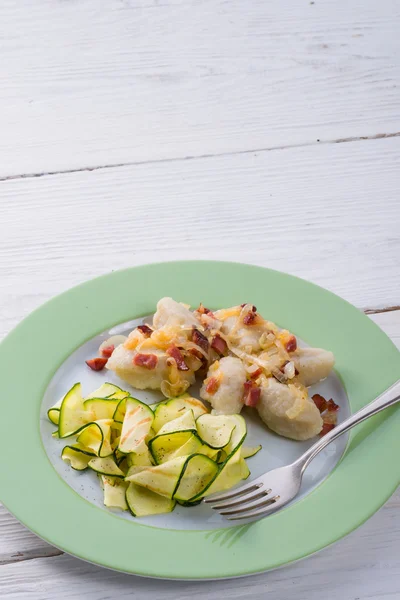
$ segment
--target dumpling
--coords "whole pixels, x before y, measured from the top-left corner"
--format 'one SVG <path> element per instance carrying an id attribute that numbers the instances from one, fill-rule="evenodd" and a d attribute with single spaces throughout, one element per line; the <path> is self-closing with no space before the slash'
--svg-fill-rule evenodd
<path id="1" fill-rule="evenodd" d="M 243 402 L 244 384 L 246 380 L 246 373 L 245 368 L 242 362 L 239 358 L 228 356 L 216 361 L 211 365 L 206 378 L 203 383 L 200 393 L 200 397 L 210 402 L 216 414 L 233 414 L 240 413 L 243 406 Z"/>
<path id="2" fill-rule="evenodd" d="M 157 310 L 153 318 L 153 327 L 156 329 L 165 328 L 186 329 L 191 330 L 193 325 L 194 326 L 198 327 L 198 321 L 191 311 L 185 306 L 169 297 L 165 297 L 160 300 L 157 305 Z"/>
<path id="3" fill-rule="evenodd" d="M 333 353 L 329 351 L 317 348 L 302 348 L 297 350 L 292 359 L 299 374 L 298 379 L 306 386 L 310 386 L 327 377 L 330 373 L 334 365 L 335 361 Z"/>
<path id="4" fill-rule="evenodd" d="M 145 365 L 147 360 L 147 366 L 142 366 L 134 364 L 134 359 L 139 353 L 134 349 L 128 349 L 123 345 L 119 345 L 114 351 L 108 361 L 106 367 L 114 371 L 122 379 L 138 389 L 160 389 L 162 382 L 166 377 L 167 373 L 167 355 L 162 350 L 155 348 L 148 348 L 141 354 L 145 355 L 144 363 Z"/>
<path id="5" fill-rule="evenodd" d="M 308 396 L 306 390 L 302 390 L 291 384 L 287 385 L 279 382 L 274 378 L 262 378 L 260 399 L 256 408 L 261 418 L 269 428 L 280 435 L 296 440 L 307 440 L 319 434 L 323 426 L 323 422 L 319 411 L 315 404 Z"/>

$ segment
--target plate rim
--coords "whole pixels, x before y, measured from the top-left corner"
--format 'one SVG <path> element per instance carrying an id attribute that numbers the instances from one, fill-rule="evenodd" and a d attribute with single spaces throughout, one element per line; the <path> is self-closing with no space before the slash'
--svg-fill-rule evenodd
<path id="1" fill-rule="evenodd" d="M 49 462 L 41 441 L 39 430 L 39 412 L 42 395 L 54 373 L 66 357 L 91 336 L 118 322 L 148 313 L 149 299 L 165 295 L 159 286 L 176 287 L 180 294 L 190 280 L 189 296 L 193 298 L 207 281 L 218 279 L 225 282 L 225 291 L 211 292 L 205 290 L 203 297 L 227 296 L 237 298 L 241 288 L 237 280 L 244 279 L 251 288 L 252 302 L 256 294 L 262 313 L 265 296 L 260 296 L 260 289 L 272 282 L 282 286 L 279 294 L 295 291 L 303 304 L 306 327 L 312 315 L 316 321 L 306 335 L 291 325 L 293 315 L 285 319 L 285 325 L 308 341 L 331 336 L 337 344 L 331 323 L 327 324 L 320 315 L 310 313 L 310 308 L 304 304 L 307 298 L 319 305 L 318 300 L 322 298 L 322 306 L 333 307 L 347 324 L 351 324 L 364 341 L 359 349 L 361 357 L 351 363 L 360 376 L 360 359 L 365 360 L 368 366 L 378 357 L 385 359 L 376 366 L 376 372 L 367 371 L 366 381 L 358 381 L 356 390 L 353 371 L 338 371 L 347 391 L 352 411 L 359 408 L 396 380 L 396 374 L 400 374 L 400 354 L 392 342 L 377 325 L 360 311 L 331 292 L 295 276 L 262 267 L 241 263 L 221 261 L 173 261 L 137 266 L 103 275 L 74 287 L 48 301 L 23 320 L 0 344 L 0 361 L 14 373 L 17 368 L 9 356 L 23 348 L 34 350 L 35 333 L 44 337 L 43 345 L 51 342 L 51 327 L 43 334 L 43 316 L 49 323 L 57 322 L 57 316 L 78 317 L 68 328 L 64 322 L 58 332 L 62 342 L 58 351 L 51 354 L 48 347 L 41 347 L 43 359 L 51 361 L 40 371 L 37 356 L 28 369 L 35 392 L 36 403 L 26 404 L 27 416 L 37 416 L 21 425 L 29 441 L 40 439 L 40 448 L 35 447 L 33 454 L 38 462 L 38 474 L 44 476 L 50 487 L 54 484 L 58 501 L 67 487 L 76 497 L 75 502 L 67 492 L 61 502 L 80 509 L 85 516 L 90 514 L 89 506 L 105 516 L 99 519 L 108 522 L 106 529 L 110 531 L 109 523 L 117 521 L 133 527 L 141 542 L 148 545 L 153 539 L 144 540 L 141 531 L 151 529 L 139 523 L 130 523 L 91 505 L 73 491 L 58 475 Z M 163 532 L 176 538 L 178 550 L 173 560 L 166 558 L 162 571 L 159 566 L 147 568 L 140 556 L 134 555 L 127 569 L 107 558 L 107 549 L 102 546 L 91 551 L 83 543 L 85 557 L 78 550 L 82 536 L 90 533 L 87 527 L 80 528 L 76 540 L 71 539 L 66 529 L 57 525 L 52 504 L 45 502 L 48 520 L 57 532 L 39 524 L 40 515 L 27 512 L 27 508 L 12 488 L 16 474 L 4 458 L 5 452 L 0 450 L 0 470 L 7 484 L 1 494 L 3 505 L 21 522 L 49 543 L 68 553 L 98 565 L 127 573 L 150 577 L 192 580 L 230 578 L 260 573 L 292 563 L 314 553 L 335 542 L 358 527 L 383 505 L 395 490 L 400 481 L 399 475 L 387 469 L 376 469 L 375 477 L 381 484 L 378 495 L 374 492 L 374 501 L 357 514 L 352 510 L 351 523 L 335 532 L 319 531 L 308 544 L 303 543 L 295 549 L 280 548 L 277 557 L 268 556 L 266 563 L 259 568 L 251 568 L 251 561 L 255 558 L 250 550 L 259 544 L 261 549 L 264 535 L 297 524 L 292 511 L 308 514 L 312 507 L 325 499 L 327 484 L 337 477 L 351 483 L 348 478 L 353 460 L 345 460 L 349 453 L 356 453 L 356 463 L 364 466 L 367 459 L 377 464 L 389 456 L 388 447 L 400 449 L 400 440 L 394 439 L 393 432 L 399 422 L 400 412 L 395 408 L 389 410 L 390 420 L 386 412 L 374 420 L 374 427 L 368 421 L 350 436 L 349 444 L 339 464 L 315 490 L 295 504 L 264 520 L 250 525 L 204 531 L 155 529 L 161 539 Z M 198 537 L 195 541 L 209 554 L 205 562 L 188 563 L 178 544 L 186 547 L 188 540 L 183 542 L 182 535 Z M 143 284 L 143 277 L 148 288 L 129 305 L 125 296 L 114 297 L 109 288 L 110 281 L 122 285 Z M 285 296 L 279 299 L 281 306 L 271 305 L 272 312 L 283 316 L 293 308 L 293 302 Z M 379 445 L 376 453 L 371 453 L 371 445 L 363 444 L 365 438 L 384 435 L 387 443 Z M 238 531 L 238 535 L 223 545 L 219 544 L 215 533 Z M 36 510 L 42 508 L 36 496 L 40 491 L 31 475 L 28 479 Z M 0 405 L 0 417 L 10 419 L 13 405 L 3 401 Z M 15 453 L 17 465 L 23 466 L 24 453 L 21 449 Z M 10 437 L 7 431 L 5 437 L 0 440 L 0 449 L 5 450 Z M 371 352 L 366 351 L 365 337 L 373 341 Z M 6 381 L 6 396 L 12 394 L 12 383 Z M 212 563 L 217 558 L 221 561 L 218 573 Z M 297 541 L 286 532 L 286 544 Z M 29 393 L 25 380 L 20 386 Z M 360 444 L 368 457 L 360 454 Z M 186 301 L 187 297 L 182 298 L 175 294 L 178 300 Z M 354 499 L 354 483 L 350 488 Z M 85 322 L 89 311 L 90 323 Z M 165 539 L 157 542 L 165 545 Z M 268 315 L 271 320 L 280 320 Z M 236 560 L 239 554 L 243 561 Z"/>

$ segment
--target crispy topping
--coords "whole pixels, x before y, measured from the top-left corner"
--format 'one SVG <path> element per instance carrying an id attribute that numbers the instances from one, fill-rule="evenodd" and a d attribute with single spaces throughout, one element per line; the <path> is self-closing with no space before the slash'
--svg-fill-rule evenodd
<path id="1" fill-rule="evenodd" d="M 181 352 L 175 345 L 172 345 L 167 348 L 166 352 L 169 356 L 175 360 L 178 370 L 184 371 L 188 371 L 189 369 L 188 365 L 187 365 Z"/>
<path id="2" fill-rule="evenodd" d="M 108 358 L 111 356 L 115 348 L 115 346 L 113 345 L 108 345 L 110 346 L 103 347 L 101 351 L 103 356 L 103 357 Z"/>
<path id="3" fill-rule="evenodd" d="M 139 366 L 140 366 L 149 370 L 153 369 L 157 366 L 158 362 L 158 357 L 154 354 L 149 354 L 139 353 L 134 356 L 133 361 L 132 361 L 134 365 Z"/>
<path id="4" fill-rule="evenodd" d="M 107 358 L 102 358 L 98 357 L 96 358 L 90 359 L 84 362 L 94 371 L 99 371 L 103 370 L 108 360 Z"/>
<path id="5" fill-rule="evenodd" d="M 212 377 L 208 379 L 205 390 L 208 394 L 212 395 L 215 394 L 218 389 L 220 385 L 220 381 L 217 377 Z"/>
<path id="6" fill-rule="evenodd" d="M 327 403 L 327 410 L 330 412 L 335 412 L 339 410 L 339 405 L 336 404 L 333 400 L 334 399 L 330 399 Z"/>
<path id="7" fill-rule="evenodd" d="M 286 342 L 285 345 L 287 352 L 294 352 L 297 348 L 297 340 L 295 336 L 293 335 L 292 334 Z"/>
<path id="8" fill-rule="evenodd" d="M 260 399 L 261 392 L 261 388 L 256 385 L 254 381 L 246 381 L 244 384 L 244 392 L 243 401 L 246 406 L 255 407 L 258 403 Z"/>
<path id="9" fill-rule="evenodd" d="M 328 404 L 326 400 L 322 395 L 318 394 L 313 394 L 312 399 L 314 403 L 317 407 L 320 413 L 324 412 L 326 409 Z"/>
<path id="10" fill-rule="evenodd" d="M 259 367 L 249 375 L 252 380 L 256 380 L 262 373 L 263 372 L 261 368 Z"/>
<path id="11" fill-rule="evenodd" d="M 141 331 L 142 334 L 146 337 L 150 337 L 153 331 L 154 330 L 147 325 L 144 324 L 142 325 L 137 326 L 137 329 Z"/>
<path id="12" fill-rule="evenodd" d="M 322 428 L 320 434 L 319 434 L 321 437 L 325 435 L 335 427 L 335 424 L 325 423 L 324 423 Z"/>
<path id="13" fill-rule="evenodd" d="M 209 348 L 209 344 L 208 340 L 204 334 L 200 332 L 197 328 L 193 327 L 192 334 L 192 341 L 206 352 L 207 352 Z"/>
<path id="14" fill-rule="evenodd" d="M 197 312 L 202 315 L 204 314 L 208 314 L 211 316 L 213 316 L 213 314 L 211 310 L 205 307 L 204 307 L 202 303 L 200 303 L 199 308 L 198 306 Z"/>
<path id="15" fill-rule="evenodd" d="M 222 356 L 223 355 L 224 355 L 227 350 L 227 344 L 225 340 L 218 334 L 216 334 L 213 338 L 211 342 L 211 348 L 213 348 L 216 352 Z"/>

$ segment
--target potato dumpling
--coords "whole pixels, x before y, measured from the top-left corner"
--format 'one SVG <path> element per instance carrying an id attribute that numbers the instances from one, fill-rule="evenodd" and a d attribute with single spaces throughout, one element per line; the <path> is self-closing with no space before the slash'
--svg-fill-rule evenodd
<path id="1" fill-rule="evenodd" d="M 216 361 L 210 368 L 208 372 L 207 377 L 203 383 L 200 393 L 200 397 L 210 402 L 216 414 L 231 414 L 240 413 L 243 405 L 244 385 L 246 378 L 246 373 L 245 368 L 242 362 L 239 358 L 228 356 Z"/>
<path id="2" fill-rule="evenodd" d="M 291 384 L 287 385 L 279 382 L 273 378 L 263 378 L 261 385 L 261 392 L 260 399 L 256 408 L 261 418 L 269 428 L 280 435 L 296 440 L 306 440 L 315 436 L 321 431 L 323 423 L 320 413 L 313 401 L 308 397 L 307 390 L 303 390 Z"/>

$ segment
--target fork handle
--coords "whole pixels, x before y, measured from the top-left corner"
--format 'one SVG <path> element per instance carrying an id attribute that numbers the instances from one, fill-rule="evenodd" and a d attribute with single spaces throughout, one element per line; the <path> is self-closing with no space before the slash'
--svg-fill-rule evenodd
<path id="1" fill-rule="evenodd" d="M 399 380 L 377 398 L 341 423 L 329 432 L 310 448 L 296 461 L 301 467 L 302 474 L 314 457 L 328 445 L 350 429 L 368 418 L 389 407 L 400 401 L 400 380 Z"/>

